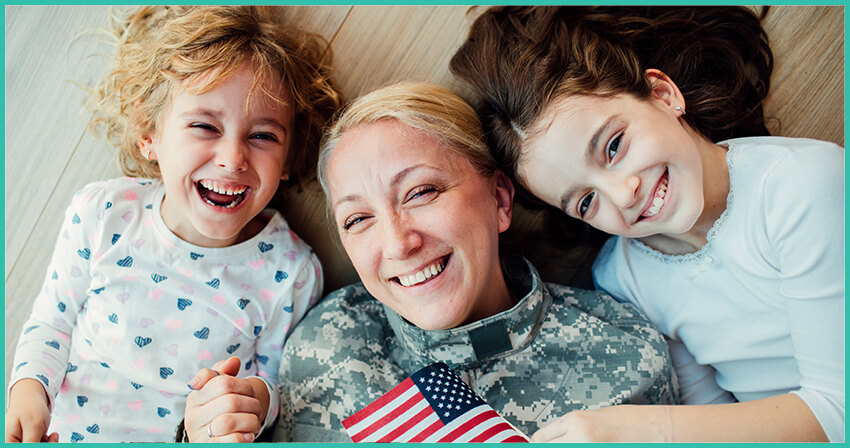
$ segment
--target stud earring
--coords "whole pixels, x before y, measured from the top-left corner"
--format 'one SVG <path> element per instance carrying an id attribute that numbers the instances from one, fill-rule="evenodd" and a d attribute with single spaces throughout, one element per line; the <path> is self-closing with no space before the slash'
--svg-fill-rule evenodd
<path id="1" fill-rule="evenodd" d="M 290 177 L 288 173 L 287 173 L 283 175 L 282 178 L 283 181 L 288 181 Z"/>
<path id="2" fill-rule="evenodd" d="M 674 109 L 675 110 L 682 113 L 680 114 L 685 116 L 686 112 L 681 106 L 675 106 Z"/>

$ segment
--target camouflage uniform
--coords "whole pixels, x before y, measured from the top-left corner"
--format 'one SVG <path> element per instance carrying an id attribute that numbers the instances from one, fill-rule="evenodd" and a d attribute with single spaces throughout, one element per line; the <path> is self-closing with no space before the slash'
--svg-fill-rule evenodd
<path id="1" fill-rule="evenodd" d="M 660 333 L 632 306 L 617 302 L 601 292 L 580 290 L 553 284 L 543 284 L 536 270 L 526 260 L 516 260 L 515 266 L 505 270 L 510 289 L 522 298 L 512 309 L 456 329 L 432 331 L 420 330 L 372 297 L 360 283 L 332 292 L 302 320 L 285 345 L 280 377 L 282 415 L 274 434 L 275 441 L 350 441 L 340 421 L 372 402 L 422 367 L 437 361 L 445 362 L 493 408 L 529 436 L 540 427 L 572 410 L 597 408 L 620 403 L 675 403 L 677 396 L 666 345 Z"/>

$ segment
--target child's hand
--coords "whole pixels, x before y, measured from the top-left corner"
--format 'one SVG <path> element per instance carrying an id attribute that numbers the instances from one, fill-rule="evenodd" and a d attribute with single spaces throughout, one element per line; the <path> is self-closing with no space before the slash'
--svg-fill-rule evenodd
<path id="1" fill-rule="evenodd" d="M 269 401 L 268 393 L 264 381 L 257 379 L 241 379 L 235 377 L 241 365 L 240 359 L 235 357 L 218 363 L 211 369 L 202 369 L 189 384 L 195 390 L 188 395 L 184 424 L 189 440 L 193 442 L 221 442 L 228 443 L 251 442 L 259 432 L 266 415 Z"/>
<path id="2" fill-rule="evenodd" d="M 58 442 L 58 433 L 47 434 L 50 418 L 47 394 L 41 383 L 36 380 L 27 378 L 14 383 L 9 395 L 9 406 L 6 412 L 5 423 L 5 442 Z"/>

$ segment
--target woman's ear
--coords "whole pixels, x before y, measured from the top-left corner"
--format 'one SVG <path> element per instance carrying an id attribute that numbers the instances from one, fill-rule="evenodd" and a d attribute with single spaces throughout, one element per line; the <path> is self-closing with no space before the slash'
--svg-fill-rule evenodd
<path id="1" fill-rule="evenodd" d="M 652 99 L 659 101 L 664 107 L 665 105 L 674 116 L 678 117 L 684 113 L 685 107 L 684 99 L 677 85 L 664 73 L 657 69 L 648 69 L 644 72 L 646 77 L 652 87 Z"/>
<path id="2" fill-rule="evenodd" d="M 510 179 L 501 170 L 496 170 L 494 174 L 495 197 L 497 202 L 498 212 L 498 232 L 501 233 L 508 229 L 512 220 L 512 207 L 514 195 L 514 187 Z"/>

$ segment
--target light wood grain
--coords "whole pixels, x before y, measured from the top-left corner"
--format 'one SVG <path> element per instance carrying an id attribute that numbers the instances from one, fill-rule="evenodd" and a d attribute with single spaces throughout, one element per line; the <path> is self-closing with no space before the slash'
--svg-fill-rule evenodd
<path id="1" fill-rule="evenodd" d="M 107 25 L 108 6 L 6 6 L 5 33 L 6 44 L 5 261 L 6 382 L 9 376 L 13 352 L 22 325 L 39 290 L 64 211 L 73 193 L 88 182 L 119 176 L 112 149 L 84 132 L 90 116 L 82 111 L 84 92 L 72 84 L 91 85 L 108 64 L 106 58 L 89 55 L 109 53 L 109 48 L 92 35 L 74 39 L 85 30 Z M 332 44 L 334 78 L 346 100 L 393 81 L 410 79 L 435 82 L 466 94 L 468 88 L 450 75 L 447 62 L 464 39 L 470 24 L 482 7 L 468 14 L 469 6 L 298 6 L 281 8 L 281 24 L 316 32 Z M 844 144 L 844 6 L 802 7 L 772 7 L 765 22 L 776 60 L 771 93 L 765 106 L 767 115 L 778 118 L 770 126 L 777 135 L 812 137 Z M 325 221 L 323 196 L 316 186 L 300 194 L 290 196 L 280 205 L 294 230 L 316 249 L 325 267 L 326 291 L 355 281 L 357 277 Z M 532 213 L 519 211 L 514 218 L 514 236 L 543 252 L 545 245 L 539 237 L 540 218 Z"/>

